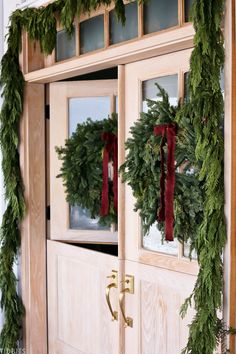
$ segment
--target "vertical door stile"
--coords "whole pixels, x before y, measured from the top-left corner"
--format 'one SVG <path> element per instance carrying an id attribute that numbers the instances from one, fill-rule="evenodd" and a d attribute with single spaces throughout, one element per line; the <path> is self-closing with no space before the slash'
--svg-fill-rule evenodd
<path id="1" fill-rule="evenodd" d="M 125 184 L 121 180 L 121 177 L 118 178 L 118 247 L 119 269 L 119 281 L 118 290 L 120 294 L 122 282 L 124 278 L 125 271 L 124 267 L 125 251 Z M 125 159 L 125 65 L 119 65 L 118 68 L 118 166 L 120 166 L 124 163 Z M 125 354 L 125 337 L 124 325 L 121 312 L 119 307 L 118 313 L 119 329 L 119 354 Z"/>

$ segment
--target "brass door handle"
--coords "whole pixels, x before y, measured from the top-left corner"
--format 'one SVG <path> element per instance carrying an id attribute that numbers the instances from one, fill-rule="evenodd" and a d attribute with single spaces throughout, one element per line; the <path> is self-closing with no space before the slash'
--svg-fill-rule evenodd
<path id="1" fill-rule="evenodd" d="M 122 290 L 121 291 L 119 295 L 119 304 L 121 313 L 124 320 L 124 327 L 133 327 L 133 319 L 129 317 L 126 317 L 125 312 L 123 307 L 124 303 L 125 292 L 126 293 L 130 293 L 130 288 L 126 288 Z"/>
<path id="2" fill-rule="evenodd" d="M 118 312 L 113 310 L 111 303 L 110 296 L 110 292 L 112 288 L 117 288 L 117 280 L 118 276 L 117 271 L 112 271 L 112 275 L 107 277 L 108 278 L 112 278 L 113 280 L 113 282 L 109 284 L 106 288 L 106 299 L 108 307 L 112 317 L 112 321 L 117 320 L 118 320 Z"/>

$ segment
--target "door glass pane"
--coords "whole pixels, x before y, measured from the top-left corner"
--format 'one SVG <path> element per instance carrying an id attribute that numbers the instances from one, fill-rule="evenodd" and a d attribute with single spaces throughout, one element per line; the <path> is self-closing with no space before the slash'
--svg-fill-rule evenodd
<path id="1" fill-rule="evenodd" d="M 69 99 L 69 135 L 71 135 L 76 129 L 77 124 L 85 122 L 89 117 L 93 120 L 101 120 L 108 117 L 110 114 L 110 96 L 101 96 L 99 97 L 94 97 L 72 98 Z"/>
<path id="2" fill-rule="evenodd" d="M 189 72 L 185 72 L 187 73 L 184 73 L 184 100 L 185 104 L 187 101 L 188 103 L 190 98 L 189 91 L 188 81 L 189 77 Z"/>
<path id="3" fill-rule="evenodd" d="M 144 5 L 144 34 L 155 32 L 174 26 L 178 25 L 178 0 L 148 0 Z"/>
<path id="4" fill-rule="evenodd" d="M 108 117 L 110 113 L 110 96 L 105 97 L 95 97 L 73 98 L 69 99 L 69 137 L 76 129 L 77 124 L 85 122 L 89 118 L 96 120 L 101 120 Z M 99 225 L 98 219 L 90 219 L 89 213 L 87 209 L 84 209 L 79 206 L 70 206 L 70 229 L 78 229 L 101 230 L 107 230 L 110 228 Z"/>
<path id="5" fill-rule="evenodd" d="M 125 25 L 122 25 L 121 21 L 118 21 L 114 10 L 110 11 L 109 16 L 109 26 L 110 40 L 110 44 L 113 44 L 128 40 L 134 38 L 138 36 L 138 5 L 136 1 L 134 2 L 129 4 L 125 6 L 125 11 L 126 21 Z"/>
<path id="6" fill-rule="evenodd" d="M 178 76 L 177 74 L 175 75 L 170 75 L 148 80 L 147 81 L 143 81 L 142 86 L 142 111 L 146 113 L 148 109 L 147 105 L 146 100 L 147 99 L 161 100 L 161 98 L 157 96 L 158 91 L 156 85 L 154 84 L 158 83 L 161 87 L 165 89 L 169 96 L 169 98 L 171 105 L 177 105 L 178 103 Z"/>
<path id="7" fill-rule="evenodd" d="M 191 8 L 193 4 L 193 1 L 195 0 L 185 0 L 185 22 L 189 22 L 190 21 L 191 13 Z"/>
<path id="8" fill-rule="evenodd" d="M 118 96 L 115 96 L 115 111 L 118 115 Z"/>
<path id="9" fill-rule="evenodd" d="M 169 98 L 172 105 L 176 105 L 178 102 L 178 74 L 174 75 L 166 76 L 144 81 L 142 84 L 142 111 L 147 112 L 148 108 L 145 99 L 152 99 L 156 100 L 162 98 L 156 97 L 157 93 L 157 88 L 154 83 L 157 83 L 163 87 L 167 92 L 169 94 Z M 159 252 L 177 256 L 178 252 L 178 242 L 176 239 L 172 242 L 163 241 L 162 236 L 160 232 L 157 228 L 157 222 L 152 225 L 147 235 L 143 235 L 143 248 L 153 251 L 157 251 Z"/>
<path id="10" fill-rule="evenodd" d="M 104 18 L 103 14 L 98 16 L 94 17 L 80 23 L 80 53 L 82 54 L 95 50 L 100 49 L 104 47 Z"/>
<path id="11" fill-rule="evenodd" d="M 184 242 L 184 257 L 186 258 L 190 258 L 190 242 L 186 242 L 185 244 Z M 195 260 L 197 260 L 197 254 L 195 250 L 194 249 L 191 253 L 191 258 Z"/>
<path id="12" fill-rule="evenodd" d="M 56 61 L 61 61 L 72 57 L 75 56 L 76 53 L 75 30 L 71 36 L 68 35 L 65 30 L 63 30 L 57 32 L 56 52 Z"/>

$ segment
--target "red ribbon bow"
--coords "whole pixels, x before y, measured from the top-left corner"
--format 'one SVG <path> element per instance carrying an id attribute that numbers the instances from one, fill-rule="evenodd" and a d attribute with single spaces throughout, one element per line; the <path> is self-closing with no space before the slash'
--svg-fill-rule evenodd
<path id="1" fill-rule="evenodd" d="M 165 124 L 154 127 L 154 135 L 162 135 L 161 146 L 160 145 L 161 165 L 160 188 L 160 208 L 158 214 L 158 221 L 165 221 L 165 230 L 166 240 L 173 241 L 173 234 L 174 212 L 174 206 L 173 208 L 174 200 L 175 174 L 175 149 L 176 141 L 177 125 L 173 123 Z M 165 174 L 165 163 L 164 146 L 167 138 L 167 145 L 168 149 L 167 156 L 167 174 Z"/>
<path id="2" fill-rule="evenodd" d="M 117 137 L 115 134 L 108 132 L 103 132 L 101 138 L 102 140 L 106 142 L 103 153 L 103 175 L 102 194 L 101 203 L 100 216 L 106 216 L 109 211 L 109 199 L 108 166 L 109 162 L 112 158 L 114 171 L 113 179 L 113 183 L 114 205 L 114 209 L 117 213 L 118 205 L 118 150 Z"/>

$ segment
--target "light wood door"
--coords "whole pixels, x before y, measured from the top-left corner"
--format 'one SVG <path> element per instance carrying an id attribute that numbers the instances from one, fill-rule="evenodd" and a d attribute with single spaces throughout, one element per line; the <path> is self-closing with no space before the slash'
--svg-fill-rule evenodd
<path id="1" fill-rule="evenodd" d="M 194 313 L 191 310 L 183 321 L 179 315 L 180 307 L 186 297 L 192 292 L 198 270 L 197 261 L 189 261 L 187 254 L 187 247 L 176 242 L 162 244 L 160 235 L 155 227 L 151 228 L 149 235 L 143 236 L 141 222 L 138 213 L 134 211 L 135 200 L 130 187 L 125 185 L 125 213 L 123 219 L 125 226 L 125 241 L 124 246 L 125 262 L 124 273 L 134 276 L 134 294 L 125 294 L 125 308 L 126 316 L 133 318 L 133 327 L 125 328 L 125 354 L 135 353 L 140 354 L 180 354 L 186 343 L 188 332 L 188 326 Z M 156 81 L 167 90 L 172 104 L 177 104 L 179 98 L 184 96 L 184 75 L 188 68 L 191 50 L 187 50 L 129 64 L 125 66 L 125 119 L 124 124 L 125 140 L 129 137 L 130 128 L 139 117 L 139 112 L 147 110 L 145 98 L 154 99 L 158 90 L 154 86 Z"/>
<path id="2" fill-rule="evenodd" d="M 50 202 L 51 206 L 50 239 L 47 243 L 48 301 L 48 330 L 49 354 L 119 354 L 118 337 L 119 329 L 117 320 L 113 321 L 111 311 L 118 311 L 118 289 L 114 287 L 113 271 L 118 272 L 118 257 L 83 248 L 81 243 L 93 244 L 100 244 L 100 247 L 105 247 L 104 244 L 117 244 L 117 233 L 109 229 L 103 229 L 93 223 L 86 213 L 81 227 L 80 220 L 76 215 L 81 215 L 79 209 L 72 210 L 66 201 L 65 193 L 62 180 L 56 176 L 60 173 L 61 162 L 55 151 L 55 146 L 64 146 L 66 138 L 70 136 L 76 128 L 77 123 L 82 123 L 89 117 L 95 120 L 107 118 L 111 113 L 116 112 L 117 80 L 92 81 L 55 83 L 50 85 L 50 181 Z M 110 299 L 111 310 L 108 305 Z"/>
<path id="3" fill-rule="evenodd" d="M 106 278 L 111 274 L 111 270 L 118 270 L 118 261 L 117 257 L 109 255 L 54 241 L 48 241 L 48 248 L 47 252 L 48 262 L 48 326 L 49 354 L 118 354 L 118 321 L 111 321 L 111 316 L 106 302 L 105 291 L 106 287 L 112 282 L 112 278 Z M 111 303 L 115 310 L 117 310 L 118 302 L 118 293 L 117 289 L 111 289 L 110 296 Z"/>
<path id="4" fill-rule="evenodd" d="M 95 219 L 90 219 L 86 212 L 78 207 L 70 207 L 66 201 L 65 189 L 63 185 L 62 179 L 57 177 L 60 173 L 60 169 L 62 163 L 58 158 L 55 147 L 65 146 L 65 141 L 75 130 L 78 123 L 84 122 L 88 118 L 95 120 L 100 120 L 106 118 L 114 112 L 116 112 L 117 92 L 117 80 L 93 80 L 89 81 L 62 82 L 50 84 L 50 206 L 51 210 L 50 233 L 50 238 L 56 240 L 61 240 L 69 242 L 103 243 L 108 244 L 117 243 L 117 232 L 112 228 L 103 228 L 99 226 Z"/>

